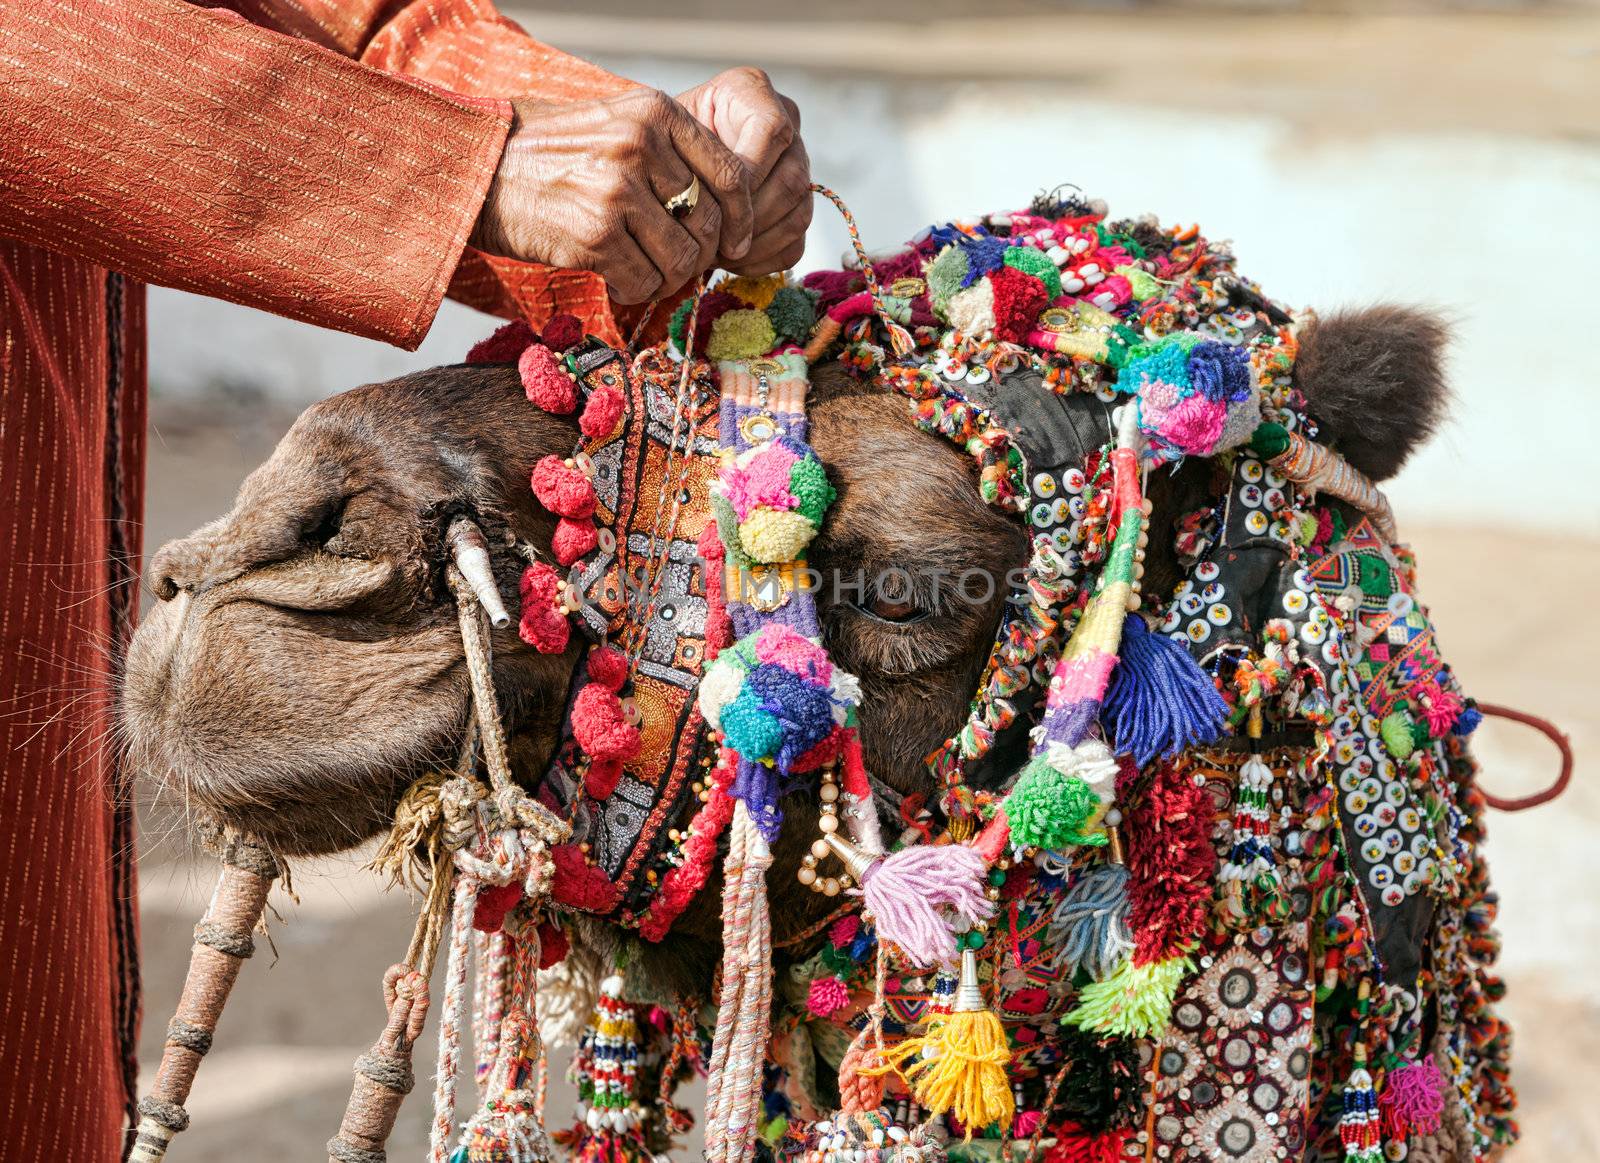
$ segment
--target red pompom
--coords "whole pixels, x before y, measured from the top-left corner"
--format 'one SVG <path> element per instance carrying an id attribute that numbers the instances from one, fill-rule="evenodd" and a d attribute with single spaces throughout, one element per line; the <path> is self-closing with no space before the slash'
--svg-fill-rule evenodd
<path id="1" fill-rule="evenodd" d="M 592 799 L 599 801 L 608 799 L 615 790 L 620 780 L 622 772 L 622 764 L 620 760 L 592 760 L 585 776 L 585 793 Z"/>
<path id="2" fill-rule="evenodd" d="M 475 929 L 485 932 L 496 932 L 502 928 L 507 914 L 523 897 L 523 886 L 519 883 L 514 882 L 504 885 L 484 885 L 480 887 L 477 896 L 472 924 Z"/>
<path id="3" fill-rule="evenodd" d="M 565 651 L 570 637 L 570 624 L 555 603 L 560 579 L 554 568 L 541 561 L 530 565 L 524 573 L 520 585 L 522 605 L 519 632 L 520 638 L 541 653 L 558 654 Z"/>
<path id="4" fill-rule="evenodd" d="M 586 438 L 595 439 L 607 436 L 614 432 L 625 408 L 625 400 L 620 389 L 614 386 L 602 385 L 591 395 L 580 418 L 580 429 Z"/>
<path id="5" fill-rule="evenodd" d="M 570 951 L 570 941 L 562 928 L 547 920 L 538 922 L 537 931 L 540 943 L 539 969 L 548 969 L 565 959 Z"/>
<path id="6" fill-rule="evenodd" d="M 516 320 L 502 326 L 468 350 L 465 362 L 469 364 L 516 362 L 523 351 L 538 340 L 537 336 L 524 320 Z"/>
<path id="7" fill-rule="evenodd" d="M 607 913 L 615 906 L 617 897 L 616 888 L 602 870 L 589 863 L 583 851 L 575 844 L 564 844 L 551 849 L 551 856 L 554 869 L 552 896 L 555 901 L 573 908 L 595 913 Z"/>
<path id="8" fill-rule="evenodd" d="M 583 322 L 576 316 L 569 313 L 562 313 L 552 316 L 547 322 L 543 330 L 543 342 L 555 351 L 564 351 L 578 344 L 583 340 L 585 333 Z"/>
<path id="9" fill-rule="evenodd" d="M 555 414 L 569 414 L 575 409 L 577 401 L 577 386 L 564 365 L 549 348 L 541 344 L 532 344 L 523 351 L 518 362 L 520 376 L 528 399 L 542 409 Z"/>
<path id="10" fill-rule="evenodd" d="M 547 455 L 536 464 L 531 477 L 531 487 L 537 499 L 546 509 L 560 517 L 588 518 L 594 513 L 596 498 L 592 483 L 580 470 L 554 455 Z"/>
<path id="11" fill-rule="evenodd" d="M 595 548 L 597 543 L 597 530 L 591 518 L 578 520 L 563 518 L 558 523 L 552 542 L 552 552 L 559 563 L 564 566 L 569 566 Z"/>
<path id="12" fill-rule="evenodd" d="M 626 656 L 619 650 L 611 647 L 603 647 L 591 651 L 587 659 L 587 672 L 592 681 L 614 692 L 619 691 L 628 676 L 628 664 Z"/>
<path id="13" fill-rule="evenodd" d="M 1021 344 L 1050 300 L 1042 280 L 1013 267 L 1003 266 L 988 275 L 993 291 L 993 311 L 996 322 L 996 333 L 1002 340 Z"/>
<path id="14" fill-rule="evenodd" d="M 585 686 L 574 699 L 570 715 L 573 736 L 593 760 L 629 760 L 637 754 L 640 744 L 640 733 L 637 727 L 628 723 L 624 717 L 621 701 L 615 692 L 598 683 L 592 683 Z"/>

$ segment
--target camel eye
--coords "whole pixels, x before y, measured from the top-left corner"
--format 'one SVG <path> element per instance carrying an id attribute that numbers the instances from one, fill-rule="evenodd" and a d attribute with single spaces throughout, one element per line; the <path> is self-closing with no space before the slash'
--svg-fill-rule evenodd
<path id="1" fill-rule="evenodd" d="M 908 579 L 903 576 L 892 576 L 887 579 L 877 579 L 868 583 L 866 592 L 861 599 L 851 602 L 852 607 L 872 620 L 894 625 L 905 625 L 924 621 L 931 612 L 919 605 Z"/>
<path id="2" fill-rule="evenodd" d="M 313 520 L 309 521 L 302 538 L 306 544 L 318 548 L 325 548 L 341 531 L 348 498 L 340 497 Z"/>

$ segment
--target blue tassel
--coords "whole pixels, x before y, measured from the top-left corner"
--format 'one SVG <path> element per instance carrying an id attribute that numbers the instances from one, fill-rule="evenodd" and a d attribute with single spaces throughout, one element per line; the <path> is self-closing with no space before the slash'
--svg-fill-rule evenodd
<path id="1" fill-rule="evenodd" d="M 1073 977 L 1082 969 L 1097 981 L 1102 981 L 1113 973 L 1131 951 L 1133 942 L 1127 919 L 1129 904 L 1127 892 L 1129 873 L 1124 864 L 1107 862 L 1093 867 L 1077 876 L 1056 908 L 1047 930 L 1047 944 L 1057 950 L 1058 960 Z"/>
<path id="2" fill-rule="evenodd" d="M 1102 712 L 1103 721 L 1111 728 L 1116 753 L 1131 755 L 1140 768 L 1160 756 L 1173 756 L 1189 746 L 1215 742 L 1220 736 L 1229 711 L 1211 679 L 1198 665 L 1184 646 L 1166 636 L 1151 633 L 1140 616 L 1132 613 L 1126 618 L 1118 660 L 1107 687 Z"/>

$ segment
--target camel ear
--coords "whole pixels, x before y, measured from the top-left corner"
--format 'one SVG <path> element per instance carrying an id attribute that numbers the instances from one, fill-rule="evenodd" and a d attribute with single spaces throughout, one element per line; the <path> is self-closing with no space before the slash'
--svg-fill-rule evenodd
<path id="1" fill-rule="evenodd" d="M 1410 455 L 1437 427 L 1451 396 L 1443 375 L 1443 353 L 1450 329 L 1439 316 L 1419 309 L 1390 305 L 1339 312 L 1317 321 L 1301 333 L 1293 378 L 1304 396 L 1311 416 L 1321 426 L 1321 439 L 1339 451 L 1351 465 L 1376 482 L 1395 476 Z"/>

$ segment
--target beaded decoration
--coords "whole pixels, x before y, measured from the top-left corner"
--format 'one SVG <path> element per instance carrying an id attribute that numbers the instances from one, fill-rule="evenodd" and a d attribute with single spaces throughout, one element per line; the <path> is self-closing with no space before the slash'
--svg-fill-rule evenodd
<path id="1" fill-rule="evenodd" d="M 615 917 L 657 941 L 724 855 L 724 954 L 706 1105 L 711 1159 L 746 1163 L 762 1125 L 813 1160 L 934 1157 L 940 1135 L 1048 1138 L 1062 1158 L 1197 1158 L 1249 1142 L 1274 1158 L 1329 1140 L 1364 1162 L 1388 1140 L 1435 1132 L 1440 1079 L 1468 1097 L 1476 1152 L 1512 1136 L 1502 1040 L 1471 1044 L 1459 1028 L 1426 1054 L 1415 1045 L 1419 993 L 1491 1030 L 1479 961 L 1461 958 L 1422 974 L 1409 937 L 1429 922 L 1462 933 L 1482 915 L 1474 813 L 1457 792 L 1471 710 L 1435 649 L 1382 493 L 1313 437 L 1293 388 L 1296 320 L 1235 273 L 1231 254 L 1193 229 L 1110 219 L 1096 203 L 1048 194 L 1024 211 L 929 228 L 905 248 L 869 261 L 851 224 L 855 263 L 793 284 L 782 278 L 724 280 L 678 306 L 665 343 L 627 364 L 575 335 L 516 355 L 530 398 L 555 412 L 582 409 L 580 449 L 535 469 L 535 495 L 560 518 L 554 567 L 535 561 L 524 578 L 523 637 L 539 649 L 565 649 L 572 614 L 595 640 L 569 694 L 569 730 L 544 789 L 573 819 L 574 844 L 554 852 L 557 904 Z M 824 651 L 804 558 L 834 496 L 805 430 L 807 365 L 831 355 L 902 394 L 915 425 L 953 441 L 974 459 L 980 496 L 1023 520 L 1033 544 L 963 725 L 927 759 L 943 812 L 886 846 L 857 737 L 860 688 Z M 856 1110 L 806 1130 L 798 1091 L 770 1121 L 761 1112 L 762 1085 L 801 1086 L 792 1063 L 764 1072 L 772 1028 L 771 935 L 764 886 L 785 792 L 813 788 L 821 827 L 797 873 L 811 891 L 864 904 L 863 951 L 813 957 L 798 1020 L 851 1030 L 850 1092 L 919 1113 L 921 1127 Z M 1150 514 L 1144 475 L 1180 461 L 1211 458 L 1225 491 L 1177 525 L 1187 575 L 1174 594 L 1140 593 Z M 1240 989 L 1272 998 L 1278 1041 L 1226 1041 Z M 1085 422 L 1104 433 L 1086 459 L 1057 453 Z M 1273 607 L 1261 626 L 1239 600 L 1263 576 Z M 1325 1052 L 1315 1072 L 1284 1065 L 1309 1052 L 1313 1007 Z M 1028 760 L 1016 771 L 996 766 L 1025 732 Z M 1128 1072 L 1142 1059 L 1150 1072 L 1142 1099 Z M 1194 1083 L 1161 1082 L 1168 1056 Z"/>

